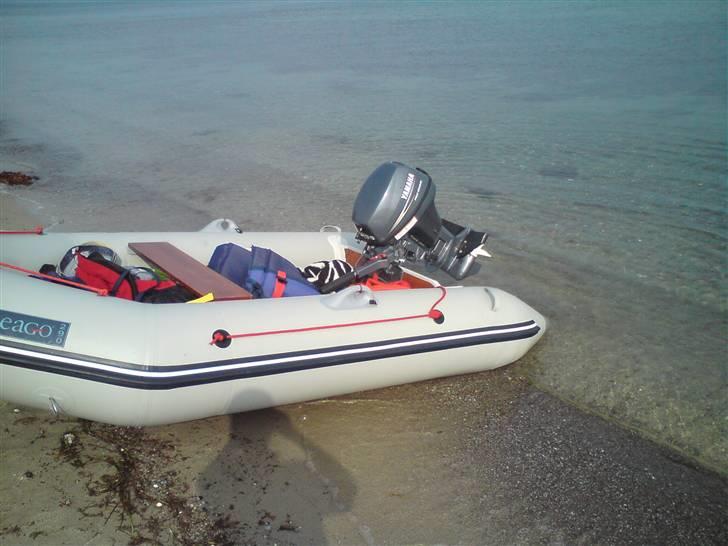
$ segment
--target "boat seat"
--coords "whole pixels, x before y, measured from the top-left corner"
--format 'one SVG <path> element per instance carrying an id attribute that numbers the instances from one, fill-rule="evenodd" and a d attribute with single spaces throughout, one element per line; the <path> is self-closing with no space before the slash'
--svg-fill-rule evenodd
<path id="1" fill-rule="evenodd" d="M 198 296 L 203 296 L 212 292 L 215 300 L 244 300 L 251 299 L 252 295 L 246 290 L 195 259 L 168 242 L 134 242 L 128 244 L 129 248 L 146 261 L 163 271 L 171 278 Z"/>

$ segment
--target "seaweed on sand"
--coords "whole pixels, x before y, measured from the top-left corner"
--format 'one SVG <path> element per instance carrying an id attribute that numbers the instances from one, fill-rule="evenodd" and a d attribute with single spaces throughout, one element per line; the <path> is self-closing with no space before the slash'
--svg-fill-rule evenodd
<path id="1" fill-rule="evenodd" d="M 38 180 L 38 177 L 33 175 L 28 175 L 24 173 L 20 172 L 8 171 L 2 171 L 0 174 L 0 182 L 10 185 L 23 185 L 27 186 L 33 184 L 33 181 Z"/>
<path id="2" fill-rule="evenodd" d="M 239 526 L 227 516 L 212 516 L 199 498 L 188 495 L 189 485 L 180 479 L 173 467 L 176 460 L 174 445 L 167 441 L 152 437 L 141 428 L 113 426 L 80 420 L 78 425 L 61 436 L 58 456 L 78 469 L 90 498 L 89 503 L 78 509 L 83 517 L 103 519 L 104 526 L 114 517 L 120 531 L 129 535 L 129 545 L 153 544 L 212 545 L 232 545 Z"/>

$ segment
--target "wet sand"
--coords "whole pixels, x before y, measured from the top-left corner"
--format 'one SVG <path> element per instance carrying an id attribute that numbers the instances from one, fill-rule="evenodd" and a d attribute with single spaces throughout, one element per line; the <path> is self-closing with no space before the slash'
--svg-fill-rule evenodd
<path id="1" fill-rule="evenodd" d="M 0 227 L 7 230 L 32 228 L 39 224 L 38 218 L 30 212 L 28 203 L 24 204 L 7 190 L 3 193 L 4 188 L 0 185 Z"/>
<path id="2" fill-rule="evenodd" d="M 725 544 L 728 540 L 726 480 L 671 452 L 597 417 L 582 412 L 531 386 L 524 375 L 530 359 L 538 358 L 539 346 L 521 362 L 496 371 L 419 383 L 266 410 L 140 430 L 85 424 L 70 418 L 54 418 L 45 412 L 0 403 L 0 544 L 219 544 L 531 544 L 535 543 L 614 544 Z M 0 193 L 0 217 L 5 228 L 33 227 L 37 222 L 8 192 Z M 71 451 L 63 435 L 72 434 Z"/>

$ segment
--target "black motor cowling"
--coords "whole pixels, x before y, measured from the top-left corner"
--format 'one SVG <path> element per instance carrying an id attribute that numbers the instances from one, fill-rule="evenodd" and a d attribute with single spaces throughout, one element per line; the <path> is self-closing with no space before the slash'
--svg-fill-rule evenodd
<path id="1" fill-rule="evenodd" d="M 400 239 L 408 233 L 425 247 L 435 245 L 441 224 L 440 217 L 434 205 L 436 190 L 431 178 L 425 171 L 413 169 L 399 162 L 389 162 L 381 165 L 367 178 L 355 202 L 353 212 L 353 220 L 362 238 L 378 246 L 387 245 Z"/>
<path id="2" fill-rule="evenodd" d="M 358 237 L 367 244 L 371 254 L 397 252 L 409 261 L 420 262 L 442 269 L 458 280 L 469 274 L 478 255 L 487 255 L 482 247 L 487 237 L 485 233 L 472 230 L 441 218 L 434 204 L 436 192 L 435 186 L 429 174 L 419 168 L 412 168 L 400 162 L 389 162 L 381 165 L 367 178 L 355 201 L 352 219 L 358 229 Z"/>

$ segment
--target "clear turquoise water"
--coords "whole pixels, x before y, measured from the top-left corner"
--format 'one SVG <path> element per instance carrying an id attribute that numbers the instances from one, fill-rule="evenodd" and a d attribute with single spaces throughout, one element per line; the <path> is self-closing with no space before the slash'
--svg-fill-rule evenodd
<path id="1" fill-rule="evenodd" d="M 56 229 L 117 229 L 134 228 L 194 229 L 216 216 L 231 216 L 249 229 L 315 229 L 326 222 L 348 226 L 351 203 L 364 177 L 383 160 L 395 159 L 416 164 L 431 172 L 438 186 L 438 205 L 444 216 L 489 230 L 495 259 L 470 283 L 499 285 L 518 294 L 552 319 L 550 336 L 524 363 L 537 384 L 724 469 L 728 469 L 726 386 L 726 69 L 726 1 L 369 3 L 7 2 L 0 4 L 1 103 L 0 164 L 33 167 L 43 179 L 20 195 L 38 202 Z"/>

